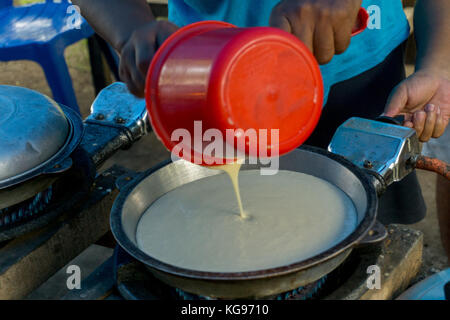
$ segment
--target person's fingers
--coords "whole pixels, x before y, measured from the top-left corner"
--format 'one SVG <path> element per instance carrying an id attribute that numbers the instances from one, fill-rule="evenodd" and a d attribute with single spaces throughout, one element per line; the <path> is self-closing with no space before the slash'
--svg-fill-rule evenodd
<path id="1" fill-rule="evenodd" d="M 138 34 L 134 40 L 136 51 L 135 59 L 136 65 L 138 69 L 141 73 L 145 77 L 150 62 L 155 52 L 157 33 L 156 25 L 152 26 L 154 27 L 144 29 L 145 34 Z"/>
<path id="2" fill-rule="evenodd" d="M 335 53 L 337 54 L 341 54 L 345 52 L 349 46 L 351 41 L 351 28 L 346 28 L 342 27 L 334 31 L 334 39 Z"/>
<path id="3" fill-rule="evenodd" d="M 166 39 L 170 37 L 173 33 L 179 29 L 179 27 L 174 24 L 167 21 L 161 21 L 159 25 L 159 28 L 157 34 L 156 44 L 155 49 L 158 49 L 163 43 Z"/>
<path id="4" fill-rule="evenodd" d="M 448 120 L 446 121 L 445 122 L 443 115 L 442 117 L 441 111 L 439 106 L 437 106 L 436 117 L 437 115 L 436 122 L 432 136 L 434 138 L 438 138 L 443 135 L 445 131 L 448 124 Z"/>
<path id="5" fill-rule="evenodd" d="M 136 66 L 135 49 L 133 45 L 129 44 L 122 51 L 120 63 L 120 75 L 121 79 L 126 83 L 128 88 L 131 93 L 139 97 L 143 97 L 144 87 L 144 81 L 139 71 Z"/>
<path id="6" fill-rule="evenodd" d="M 333 57 L 335 52 L 334 39 L 334 33 L 333 28 L 329 21 L 329 17 L 323 16 L 320 22 L 316 24 L 314 32 L 314 42 L 313 46 L 314 50 L 314 55 L 321 66 L 331 61 Z"/>
<path id="7" fill-rule="evenodd" d="M 291 24 L 293 30 L 293 34 L 302 41 L 309 50 L 314 54 L 314 24 L 310 24 L 306 23 L 301 25 L 297 23 L 293 23 L 295 24 Z"/>
<path id="8" fill-rule="evenodd" d="M 142 98 L 145 96 L 145 78 L 142 74 L 138 69 L 134 60 L 134 65 L 130 72 L 133 86 L 133 90 L 129 90 L 136 96 Z"/>
<path id="9" fill-rule="evenodd" d="M 414 114 L 413 120 L 414 128 L 416 131 L 418 137 L 420 138 L 422 134 L 425 125 L 426 117 L 426 112 L 423 111 L 419 111 L 415 113 Z"/>
<path id="10" fill-rule="evenodd" d="M 413 117 L 413 115 L 411 114 L 404 114 L 403 126 L 410 128 L 414 128 Z"/>
<path id="11" fill-rule="evenodd" d="M 135 59 L 137 68 L 140 73 L 141 77 L 146 78 L 148 68 L 153 57 L 155 52 L 154 45 L 154 43 L 142 43 L 142 45 L 137 46 Z"/>
<path id="12" fill-rule="evenodd" d="M 314 8 L 310 5 L 306 5 L 304 6 L 298 7 L 295 11 L 291 11 L 289 15 L 285 15 L 292 29 L 291 33 L 303 42 L 309 49 L 314 54 L 314 39 L 315 25 L 317 20 L 314 14 Z"/>
<path id="13" fill-rule="evenodd" d="M 334 39 L 335 53 L 340 54 L 346 51 L 350 44 L 351 40 L 351 35 L 353 27 L 352 23 L 347 22 L 346 16 L 346 12 L 342 12 L 341 14 L 337 13 L 335 14 L 334 31 Z"/>
<path id="14" fill-rule="evenodd" d="M 411 122 L 413 121 L 413 115 L 409 113 L 405 114 L 404 115 L 404 123 Z"/>
<path id="15" fill-rule="evenodd" d="M 428 104 L 425 108 L 426 115 L 426 119 L 424 125 L 424 126 L 420 139 L 422 142 L 426 142 L 431 139 L 432 136 L 435 128 L 436 120 L 437 116 L 436 111 L 436 106 L 432 104 Z"/>
<path id="16" fill-rule="evenodd" d="M 406 86 L 404 82 L 402 82 L 394 88 L 389 97 L 384 111 L 383 115 L 390 117 L 394 117 L 401 113 L 403 109 L 407 103 L 408 99 L 408 91 Z"/>
<path id="17" fill-rule="evenodd" d="M 384 115 L 393 117 L 399 114 L 413 113 L 423 109 L 428 102 L 429 104 L 439 87 L 439 81 L 436 79 L 420 72 L 417 72 L 403 81 L 393 89 L 389 97 L 385 108 Z"/>
<path id="18" fill-rule="evenodd" d="M 281 3 L 273 8 L 269 21 L 270 26 L 279 28 L 294 35 L 307 46 L 312 53 L 314 49 L 313 45 L 314 23 L 313 11 L 312 6 L 292 7 L 286 8 L 286 3 Z"/>
<path id="19" fill-rule="evenodd" d="M 126 83 L 127 85 L 131 80 L 131 75 L 129 71 L 128 59 L 127 56 L 128 56 L 135 53 L 133 51 L 132 53 L 132 48 L 130 48 L 127 44 L 122 50 L 120 58 L 119 68 L 119 72 L 120 80 Z"/>
<path id="20" fill-rule="evenodd" d="M 275 7 L 272 11 L 269 21 L 269 26 L 283 30 L 289 33 L 292 33 L 292 29 L 289 21 L 285 15 L 284 14 L 282 10 L 277 7 Z"/>
<path id="21" fill-rule="evenodd" d="M 134 31 L 132 36 L 125 45 L 121 52 L 119 71 L 120 79 L 126 83 L 128 88 L 131 93 L 139 97 L 144 97 L 145 85 L 145 81 L 150 63 L 159 45 L 163 43 L 170 35 L 178 29 L 177 26 L 167 21 L 157 21 L 159 22 L 154 22 Z"/>
<path id="22" fill-rule="evenodd" d="M 414 127 L 414 123 L 411 121 L 405 121 L 404 124 L 405 127 L 412 128 Z"/>

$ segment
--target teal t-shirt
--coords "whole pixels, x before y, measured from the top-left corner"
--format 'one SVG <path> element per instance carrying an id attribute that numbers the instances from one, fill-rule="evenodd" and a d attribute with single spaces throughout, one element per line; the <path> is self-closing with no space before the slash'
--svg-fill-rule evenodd
<path id="1" fill-rule="evenodd" d="M 354 77 L 374 67 L 380 63 L 399 45 L 409 37 L 409 25 L 404 13 L 401 0 L 363 0 L 362 6 L 367 9 L 370 15 L 369 26 L 364 32 L 352 38 L 351 44 L 344 54 L 334 56 L 331 62 L 321 67 L 322 76 L 324 81 L 326 103 L 330 88 L 334 84 Z M 280 0 L 169 0 L 169 20 L 180 27 L 194 22 L 206 20 L 218 20 L 228 22 L 240 27 L 267 26 L 272 9 Z"/>

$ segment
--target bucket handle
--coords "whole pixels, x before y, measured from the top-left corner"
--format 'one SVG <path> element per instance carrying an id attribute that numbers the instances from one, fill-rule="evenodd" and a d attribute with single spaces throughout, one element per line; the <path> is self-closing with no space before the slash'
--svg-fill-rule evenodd
<path id="1" fill-rule="evenodd" d="M 363 8 L 360 8 L 359 12 L 358 13 L 356 25 L 354 27 L 351 35 L 354 36 L 361 33 L 362 32 L 366 29 L 368 25 L 369 15 L 367 11 Z"/>

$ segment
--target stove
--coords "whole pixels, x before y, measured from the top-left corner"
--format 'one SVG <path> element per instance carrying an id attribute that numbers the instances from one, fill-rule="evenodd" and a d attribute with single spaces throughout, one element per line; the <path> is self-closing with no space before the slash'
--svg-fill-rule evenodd
<path id="1" fill-rule="evenodd" d="M 115 183 L 119 176 L 131 171 L 117 167 L 101 172 L 101 165 L 119 149 L 128 148 L 141 137 L 149 132 L 145 102 L 132 96 L 123 83 L 114 83 L 100 93 L 92 104 L 90 116 L 84 121 L 69 108 L 57 104 L 47 97 L 32 90 L 11 86 L 0 86 L 0 97 L 3 103 L 1 109 L 6 115 L 6 121 L 2 121 L 2 132 L 8 132 L 10 136 L 3 137 L 1 148 L 9 152 L 2 152 L 0 175 L 0 299 L 22 299 L 90 245 L 106 234 L 109 229 L 109 213 L 118 190 Z"/>
<path id="2" fill-rule="evenodd" d="M 113 270 L 115 282 L 118 291 L 123 298 L 129 300 L 150 300 L 161 299 L 184 300 L 219 300 L 214 298 L 196 295 L 165 284 L 153 276 L 143 264 L 134 259 L 129 255 L 119 246 L 117 246 L 113 256 Z M 277 295 L 263 298 L 266 300 L 305 300 L 317 297 L 323 289 L 327 276 L 312 283 L 297 289 Z"/>
<path id="3" fill-rule="evenodd" d="M 96 174 L 95 169 L 89 160 L 88 156 L 85 151 L 81 149 L 76 149 L 72 155 L 73 161 L 73 166 L 64 176 L 54 180 L 47 188 L 28 199 L 15 205 L 0 210 L 0 242 L 19 237 L 31 231 L 45 226 L 65 212 L 79 209 L 80 205 L 90 196 L 91 186 L 94 180 Z"/>
<path id="4" fill-rule="evenodd" d="M 304 287 L 274 296 L 264 298 L 264 300 L 303 300 L 314 299 L 353 300 L 357 299 L 366 300 L 391 299 L 396 297 L 408 287 L 418 272 L 421 264 L 423 241 L 423 233 L 401 225 L 388 225 L 389 236 L 381 243 L 355 249 L 341 265 L 323 278 Z M 115 250 L 112 258 L 109 262 L 111 271 L 108 276 L 114 288 L 107 297 L 131 300 L 215 300 L 212 298 L 199 296 L 168 286 L 153 276 L 146 266 L 134 259 L 118 246 Z M 369 289 L 367 282 L 379 275 L 380 288 Z M 65 299 L 80 299 L 83 293 L 70 293 Z M 93 292 L 90 288 L 86 288 L 85 290 Z"/>
<path id="5" fill-rule="evenodd" d="M 128 147 L 149 130 L 146 119 L 145 108 L 142 101 L 137 101 L 128 94 L 124 85 L 116 84 L 103 92 L 94 102 L 91 115 L 85 122 L 85 134 L 79 148 L 88 161 L 77 161 L 76 151 L 72 154 L 73 168 L 57 178 L 45 189 L 26 200 L 0 210 L 0 299 L 18 299 L 23 298 L 91 244 L 97 241 L 108 232 L 111 207 L 121 187 L 119 181 L 130 181 L 136 173 L 125 168 L 113 167 L 100 174 L 95 171 L 111 155 L 120 148 Z M 264 299 L 283 300 L 330 299 L 389 299 L 395 297 L 407 287 L 418 272 L 421 263 L 423 235 L 405 226 L 391 225 L 388 229 L 388 237 L 383 242 L 356 248 L 346 260 L 333 271 L 322 278 L 291 291 L 278 293 Z M 157 299 L 184 300 L 205 300 L 213 298 L 199 296 L 169 286 L 154 277 L 147 267 L 130 257 L 121 247 L 117 247 L 113 257 L 87 278 L 80 291 L 74 291 L 67 295 L 66 299 L 110 299 L 153 300 Z M 381 285 L 370 290 L 368 283 L 374 276 Z M 54 166 L 44 173 L 59 173 L 60 167 Z M 393 180 L 401 177 L 389 175 Z"/>

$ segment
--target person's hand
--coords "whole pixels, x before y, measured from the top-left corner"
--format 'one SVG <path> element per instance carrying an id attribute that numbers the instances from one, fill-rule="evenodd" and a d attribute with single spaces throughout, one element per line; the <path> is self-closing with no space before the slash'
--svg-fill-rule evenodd
<path id="1" fill-rule="evenodd" d="M 405 120 L 404 125 L 415 129 L 421 142 L 425 142 L 432 138 L 439 138 L 444 132 L 449 122 L 450 114 L 450 81 L 447 76 L 431 70 L 419 70 L 402 82 L 394 89 L 389 98 L 385 110 L 384 115 L 392 117 L 402 114 L 405 116 Z"/>
<path id="2" fill-rule="evenodd" d="M 119 73 L 121 80 L 125 82 L 130 92 L 139 97 L 144 97 L 145 81 L 148 68 L 152 58 L 161 44 L 174 32 L 179 28 L 177 26 L 167 21 L 154 21 L 134 31 L 132 35 L 124 45 L 120 51 L 120 62 Z"/>
<path id="3" fill-rule="evenodd" d="M 350 43 L 352 30 L 356 23 L 359 10 L 361 6 L 362 0 L 283 0 L 273 8 L 270 19 L 270 26 L 279 28 L 293 34 L 297 37 L 309 48 L 316 58 L 319 64 L 326 64 L 332 59 L 334 55 L 343 53 L 348 47 Z"/>

